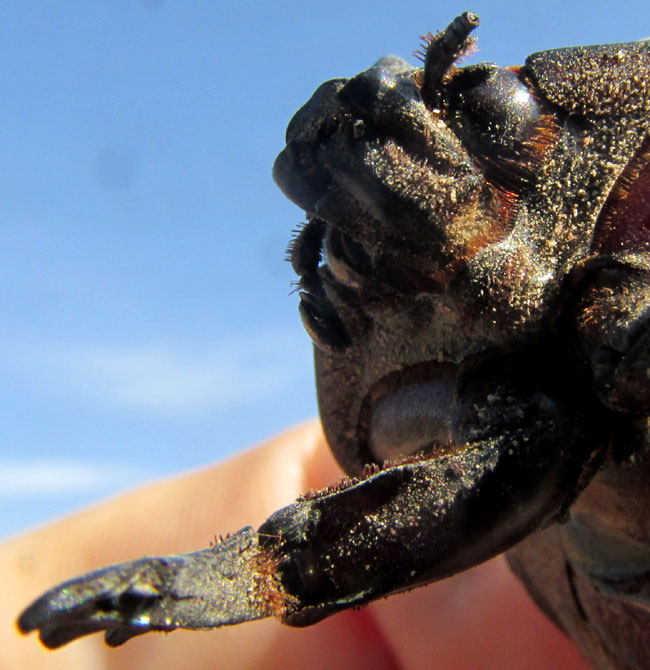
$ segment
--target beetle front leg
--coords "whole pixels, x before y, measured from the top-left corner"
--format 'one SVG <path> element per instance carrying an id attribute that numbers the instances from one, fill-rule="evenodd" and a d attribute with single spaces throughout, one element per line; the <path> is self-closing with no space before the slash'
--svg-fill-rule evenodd
<path id="1" fill-rule="evenodd" d="M 57 648 L 85 635 L 104 630 L 108 646 L 119 646 L 135 636 L 152 631 L 171 631 L 178 628 L 207 629 L 267 617 L 282 611 L 285 601 L 280 585 L 275 577 L 276 565 L 274 558 L 260 547 L 257 533 L 249 526 L 208 548 L 190 553 L 163 557 L 149 557 L 100 569 L 60 584 L 39 597 L 19 616 L 18 627 L 24 634 L 39 629 L 42 643 L 50 649 Z"/>
<path id="2" fill-rule="evenodd" d="M 440 579 L 478 564 L 511 547 L 529 533 L 563 516 L 578 491 L 583 462 L 575 460 L 576 454 L 590 448 L 579 442 L 555 441 L 554 429 L 560 426 L 542 422 L 537 432 L 546 432 L 546 440 L 523 430 L 460 448 L 440 457 L 395 465 L 335 492 L 318 492 L 273 514 L 258 530 L 261 544 L 275 548 L 278 558 L 278 576 L 292 603 L 281 618 L 290 625 L 307 626 L 340 610 L 365 604 L 372 600 Z"/>
<path id="3" fill-rule="evenodd" d="M 561 515 L 575 489 L 580 470 L 571 448 L 557 450 L 541 439 L 526 440 L 524 431 L 470 445 L 436 458 L 416 460 L 376 471 L 361 481 L 345 480 L 332 488 L 310 494 L 273 514 L 256 532 L 248 527 L 210 548 L 184 555 L 145 558 L 96 571 L 61 584 L 44 594 L 25 610 L 17 623 L 22 632 L 39 630 L 43 644 L 54 649 L 82 636 L 105 629 L 107 644 L 116 647 L 134 636 L 151 631 L 170 631 L 178 628 L 207 629 L 275 615 L 292 626 L 309 625 L 337 611 L 441 578 L 479 563 L 508 548 L 526 534 Z M 556 438 L 549 422 L 548 438 Z"/>

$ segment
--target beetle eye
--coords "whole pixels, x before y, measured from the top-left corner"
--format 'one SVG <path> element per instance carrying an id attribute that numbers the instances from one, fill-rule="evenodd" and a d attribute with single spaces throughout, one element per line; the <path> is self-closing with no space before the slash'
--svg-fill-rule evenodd
<path id="1" fill-rule="evenodd" d="M 341 282 L 352 287 L 358 287 L 363 277 L 367 277 L 372 268 L 371 258 L 362 245 L 332 226 L 328 226 L 323 241 L 323 260 L 329 267 L 333 275 Z"/>
<path id="2" fill-rule="evenodd" d="M 448 123 L 466 146 L 476 163 L 480 165 L 488 180 L 501 188 L 516 194 L 534 182 L 537 166 L 550 146 L 554 145 L 560 131 L 557 116 L 532 94 L 529 88 L 514 71 L 491 64 L 480 64 L 460 71 L 445 88 L 445 107 Z"/>

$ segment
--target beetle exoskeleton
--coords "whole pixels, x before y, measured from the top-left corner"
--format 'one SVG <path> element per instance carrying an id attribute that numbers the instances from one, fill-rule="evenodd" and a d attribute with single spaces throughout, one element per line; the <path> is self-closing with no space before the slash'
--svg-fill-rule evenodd
<path id="1" fill-rule="evenodd" d="M 50 648 L 104 627 L 111 645 L 150 629 L 205 628 L 276 614 L 291 625 L 307 625 L 340 610 L 450 575 L 506 550 L 515 569 L 541 607 L 573 636 L 593 662 L 609 668 L 649 666 L 650 540 L 648 435 L 650 348 L 650 45 L 646 42 L 560 49 L 532 54 L 522 66 L 504 68 L 487 63 L 458 68 L 456 60 L 470 48 L 477 17 L 466 12 L 438 35 L 425 38 L 422 69 L 390 56 L 354 77 L 323 83 L 288 125 L 286 147 L 275 162 L 274 177 L 284 192 L 306 212 L 306 222 L 289 249 L 299 279 L 300 313 L 314 344 L 320 415 L 328 441 L 349 478 L 324 491 L 314 492 L 272 515 L 258 530 L 244 529 L 209 551 L 110 567 L 54 588 L 29 607 L 18 621 L 23 631 L 37 629 Z"/>

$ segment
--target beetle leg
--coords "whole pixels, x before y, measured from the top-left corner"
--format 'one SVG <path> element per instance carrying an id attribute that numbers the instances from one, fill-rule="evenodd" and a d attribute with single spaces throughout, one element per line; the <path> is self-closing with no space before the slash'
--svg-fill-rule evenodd
<path id="1" fill-rule="evenodd" d="M 434 458 L 415 458 L 382 470 L 374 469 L 362 481 L 345 479 L 338 485 L 308 495 L 273 514 L 257 531 L 247 528 L 208 549 L 178 556 L 145 558 L 99 570 L 59 585 L 36 600 L 21 616 L 17 624 L 23 633 L 38 629 L 45 647 L 55 648 L 81 636 L 104 629 L 108 645 L 117 646 L 136 635 L 153 630 L 171 631 L 176 628 L 205 629 L 276 615 L 289 625 L 305 626 L 343 609 L 444 577 L 490 558 L 534 530 L 562 515 L 575 494 L 584 459 L 580 446 L 565 438 L 561 449 L 550 448 L 558 436 L 554 432 L 566 426 L 545 425 L 543 434 L 529 440 L 522 430 L 449 450 Z"/>
<path id="2" fill-rule="evenodd" d="M 275 577 L 276 565 L 268 553 L 260 548 L 257 533 L 248 527 L 207 549 L 175 556 L 145 558 L 104 568 L 66 582 L 46 592 L 24 611 L 18 621 L 18 628 L 24 633 L 39 629 L 42 643 L 49 648 L 57 648 L 79 637 L 104 629 L 107 645 L 119 646 L 133 637 L 151 631 L 170 631 L 177 628 L 206 629 L 271 616 L 285 600 Z"/>
<path id="3" fill-rule="evenodd" d="M 577 444 L 558 450 L 543 441 L 527 440 L 524 432 L 515 431 L 507 436 L 482 441 L 434 458 L 395 465 L 333 493 L 327 490 L 275 512 L 258 530 L 261 543 L 274 548 L 278 556 L 278 575 L 292 602 L 282 617 L 288 625 L 306 626 L 342 609 L 362 605 L 374 599 L 443 578 L 480 563 L 509 548 L 532 531 L 563 516 L 576 495 L 583 463 L 573 459 L 584 446 Z"/>

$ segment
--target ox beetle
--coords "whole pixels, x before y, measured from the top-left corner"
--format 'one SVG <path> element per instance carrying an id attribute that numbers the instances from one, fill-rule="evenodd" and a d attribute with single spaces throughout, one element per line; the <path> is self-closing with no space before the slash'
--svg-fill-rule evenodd
<path id="1" fill-rule="evenodd" d="M 289 246 L 290 259 L 299 278 L 300 314 L 314 343 L 318 398 L 324 434 L 348 477 L 324 490 L 311 492 L 271 516 L 256 530 L 246 527 L 209 548 L 189 554 L 141 559 L 83 575 L 48 591 L 23 612 L 17 624 L 24 633 L 38 629 L 43 644 L 52 649 L 104 628 L 107 644 L 115 646 L 149 630 L 206 629 L 274 615 L 291 626 L 306 626 L 338 611 L 452 575 L 505 551 L 512 566 L 540 607 L 578 643 L 592 663 L 604 667 L 650 667 L 650 136 L 650 42 L 554 49 L 530 55 L 523 66 L 502 68 L 488 62 L 459 68 L 456 63 L 471 48 L 478 17 L 465 12 L 444 31 L 424 38 L 421 69 L 391 55 L 355 77 L 324 82 L 289 122 L 285 147 L 274 164 L 274 178 L 286 195 L 306 212 L 306 221 Z"/>

